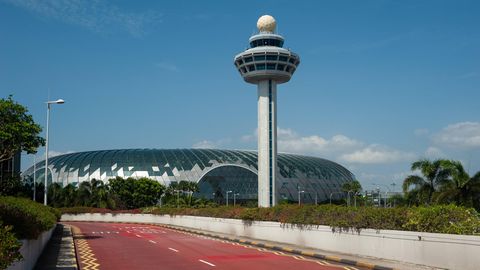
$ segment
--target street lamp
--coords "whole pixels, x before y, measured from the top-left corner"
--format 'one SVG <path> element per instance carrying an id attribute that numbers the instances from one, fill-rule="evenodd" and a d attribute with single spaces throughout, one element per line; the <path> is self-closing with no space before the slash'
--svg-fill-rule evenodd
<path id="1" fill-rule="evenodd" d="M 160 209 L 162 206 L 162 199 L 165 195 L 165 193 L 164 193 L 162 194 L 161 195 L 159 201 L 160 205 Z"/>
<path id="2" fill-rule="evenodd" d="M 175 190 L 173 191 L 177 193 L 177 208 L 179 208 L 179 196 L 180 190 Z"/>
<path id="3" fill-rule="evenodd" d="M 33 157 L 34 158 L 34 162 L 33 169 L 34 167 L 33 180 L 33 201 L 37 202 L 36 201 L 36 155 L 35 153 Z"/>
<path id="4" fill-rule="evenodd" d="M 381 195 L 379 185 L 386 187 L 387 190 L 385 191 L 384 208 L 388 207 L 387 206 L 387 203 L 388 193 L 391 192 L 389 186 L 382 184 L 372 183 L 372 185 L 376 185 L 377 186 L 377 190 L 379 195 L 379 201 L 378 206 L 381 206 Z M 395 185 L 395 183 L 393 183 L 393 188 Z"/>
<path id="5" fill-rule="evenodd" d="M 236 204 L 236 196 L 241 195 L 239 193 L 235 193 L 233 194 L 234 198 L 233 196 L 234 208 Z"/>
<path id="6" fill-rule="evenodd" d="M 228 194 L 233 192 L 231 191 L 231 189 L 230 191 L 227 191 L 226 194 L 226 206 L 228 206 Z"/>
<path id="7" fill-rule="evenodd" d="M 330 199 L 329 203 L 331 204 L 332 200 L 332 195 L 335 194 L 343 194 L 343 192 L 334 192 L 330 193 Z"/>
<path id="8" fill-rule="evenodd" d="M 303 190 L 299 190 L 298 193 L 298 205 L 301 205 L 301 194 L 306 192 Z"/>
<path id="9" fill-rule="evenodd" d="M 48 169 L 48 154 L 49 148 L 48 150 L 49 142 L 49 124 L 50 108 L 52 104 L 62 104 L 66 102 L 62 99 L 59 99 L 55 101 L 47 101 L 47 116 L 46 135 L 46 139 L 45 158 L 45 173 L 44 186 L 45 184 L 44 191 L 44 205 L 47 205 L 47 189 Z M 53 179 L 53 174 L 52 176 L 52 181 Z"/>

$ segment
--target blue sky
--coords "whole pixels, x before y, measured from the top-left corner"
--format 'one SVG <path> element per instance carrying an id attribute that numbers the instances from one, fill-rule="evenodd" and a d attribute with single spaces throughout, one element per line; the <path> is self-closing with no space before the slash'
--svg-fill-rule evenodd
<path id="1" fill-rule="evenodd" d="M 233 149 L 256 149 L 256 87 L 243 82 L 233 64 L 233 56 L 248 47 L 248 38 L 256 31 L 256 21 L 262 14 L 271 14 L 277 19 L 278 32 L 286 38 L 285 46 L 300 54 L 302 62 L 291 81 L 279 86 L 278 101 L 279 151 L 319 156 L 336 161 L 350 169 L 368 190 L 374 183 L 388 186 L 395 181 L 398 191 L 402 180 L 408 175 L 411 162 L 421 158 L 448 158 L 461 160 L 472 174 L 480 170 L 480 30 L 480 2 L 476 1 L 261 1 L 68 1 L 0 0 L 0 91 L 2 98 L 12 93 L 15 99 L 27 106 L 37 122 L 46 125 L 46 99 L 66 99 L 65 105 L 54 106 L 51 116 L 51 154 L 90 150 L 128 148 L 173 148 L 206 147 Z M 32 164 L 33 157 L 24 155 L 23 168 Z"/>

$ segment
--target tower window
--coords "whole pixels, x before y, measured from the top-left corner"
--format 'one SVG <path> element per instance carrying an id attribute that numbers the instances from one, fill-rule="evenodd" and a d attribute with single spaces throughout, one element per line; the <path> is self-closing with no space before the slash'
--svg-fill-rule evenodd
<path id="1" fill-rule="evenodd" d="M 248 65 L 248 71 L 254 71 L 255 70 L 255 66 L 253 65 Z"/>
<path id="2" fill-rule="evenodd" d="M 290 63 L 294 64 L 295 62 L 295 58 L 290 58 L 289 61 Z"/>
<path id="3" fill-rule="evenodd" d="M 251 61 L 253 60 L 252 57 L 248 57 L 244 58 L 245 63 L 253 62 Z"/>
<path id="4" fill-rule="evenodd" d="M 286 66 L 282 64 L 278 64 L 277 66 L 277 70 L 279 70 L 283 71 L 285 67 Z"/>
<path id="5" fill-rule="evenodd" d="M 245 67 L 241 67 L 241 71 L 242 73 L 246 73 L 247 71 Z"/>
<path id="6" fill-rule="evenodd" d="M 256 67 L 257 70 L 265 70 L 265 66 L 266 68 L 265 64 L 257 64 Z"/>
<path id="7" fill-rule="evenodd" d="M 275 70 L 275 65 L 277 64 L 272 63 L 274 64 L 271 63 L 268 63 L 267 66 L 267 70 Z"/>
<path id="8" fill-rule="evenodd" d="M 285 56 L 280 55 L 279 57 L 279 61 L 287 62 L 287 59 L 289 59 Z"/>
<path id="9" fill-rule="evenodd" d="M 290 66 L 287 66 L 285 70 L 286 72 L 290 72 L 291 68 Z"/>
<path id="10" fill-rule="evenodd" d="M 261 61 L 266 59 L 265 55 L 257 55 L 259 56 L 254 56 L 254 60 L 257 61 Z"/>
<path id="11" fill-rule="evenodd" d="M 236 61 L 237 65 L 239 66 L 243 64 L 242 60 L 240 59 Z"/>
<path id="12" fill-rule="evenodd" d="M 277 60 L 277 55 L 267 55 L 266 58 L 268 60 Z"/>

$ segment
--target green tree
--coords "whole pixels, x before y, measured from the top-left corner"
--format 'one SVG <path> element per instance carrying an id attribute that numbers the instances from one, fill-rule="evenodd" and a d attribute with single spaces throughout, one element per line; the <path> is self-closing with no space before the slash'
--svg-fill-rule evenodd
<path id="1" fill-rule="evenodd" d="M 116 176 L 118 177 L 109 180 L 109 186 L 112 192 L 112 199 L 114 199 L 117 207 L 123 209 L 134 209 L 135 207 L 133 199 L 133 194 L 135 182 L 135 179 L 131 178 L 126 179 Z"/>
<path id="2" fill-rule="evenodd" d="M 63 206 L 67 207 L 71 207 L 75 205 L 75 201 L 77 196 L 77 189 L 73 184 L 69 184 L 65 186 L 62 191 L 63 202 Z"/>
<path id="3" fill-rule="evenodd" d="M 447 161 L 442 159 L 431 161 L 427 159 L 423 159 L 412 163 L 411 171 L 420 170 L 423 176 L 411 175 L 406 178 L 403 183 L 403 190 L 409 200 L 417 204 L 431 204 L 433 199 L 434 192 L 436 191 L 438 186 L 445 182 L 449 176 L 449 170 L 446 170 L 444 166 Z"/>
<path id="4" fill-rule="evenodd" d="M 136 180 L 135 181 L 133 196 L 134 208 L 138 208 L 155 205 L 166 188 L 157 181 L 147 178 L 141 178 Z"/>
<path id="5" fill-rule="evenodd" d="M 466 172 L 461 162 L 457 161 L 446 161 L 443 166 L 449 173 L 449 177 L 440 184 L 439 190 L 436 196 L 436 200 L 441 203 L 454 203 L 459 206 L 478 207 L 477 199 L 476 197 L 480 192 L 480 172 L 478 172 L 472 177 Z"/>
<path id="6" fill-rule="evenodd" d="M 57 183 L 53 183 L 48 186 L 47 191 L 48 204 L 54 207 L 61 207 L 65 206 L 64 204 L 63 189 L 61 184 Z"/>
<path id="7" fill-rule="evenodd" d="M 91 184 L 90 181 L 84 181 L 80 183 L 77 193 L 76 202 L 77 207 L 78 206 L 89 206 L 90 204 L 92 192 Z"/>
<path id="8" fill-rule="evenodd" d="M 354 193 L 359 193 L 362 191 L 362 187 L 359 181 L 355 180 L 351 181 L 349 181 L 344 183 L 342 186 L 342 190 L 345 192 L 349 192 L 349 191 Z"/>
<path id="9" fill-rule="evenodd" d="M 12 158 L 14 154 L 20 151 L 25 151 L 29 154 L 36 153 L 38 147 L 45 145 L 45 140 L 41 137 L 39 135 L 42 129 L 39 125 L 34 122 L 33 117 L 29 114 L 27 108 L 13 100 L 12 95 L 5 99 L 0 99 L 0 162 Z"/>

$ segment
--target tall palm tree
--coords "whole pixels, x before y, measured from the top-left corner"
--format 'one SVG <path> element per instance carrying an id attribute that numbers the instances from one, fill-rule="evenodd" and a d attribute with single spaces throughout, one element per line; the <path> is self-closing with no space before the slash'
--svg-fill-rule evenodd
<path id="1" fill-rule="evenodd" d="M 438 202 L 446 203 L 450 203 L 454 202 L 458 205 L 461 205 L 469 207 L 475 206 L 476 195 L 480 194 L 480 172 L 478 172 L 472 177 L 466 172 L 461 162 L 457 161 L 448 161 L 444 163 L 444 166 L 449 172 L 450 177 L 446 181 L 442 182 L 439 189 L 439 193 L 436 198 Z"/>
<path id="2" fill-rule="evenodd" d="M 438 186 L 447 181 L 449 176 L 450 170 L 445 169 L 444 165 L 448 162 L 447 160 L 439 159 L 432 161 L 427 159 L 423 159 L 412 163 L 411 169 L 412 171 L 419 170 L 423 176 L 411 175 L 406 178 L 403 183 L 403 190 L 407 196 L 414 200 L 418 203 L 423 203 L 430 204 L 432 201 L 434 192 L 436 191 Z"/>
<path id="3" fill-rule="evenodd" d="M 66 207 L 70 207 L 74 206 L 75 200 L 77 195 L 77 191 L 76 187 L 72 184 L 68 184 L 68 185 L 64 187 L 62 191 L 63 195 L 63 205 Z"/>
<path id="4" fill-rule="evenodd" d="M 49 203 L 50 204 L 55 207 L 59 207 L 63 206 L 63 198 L 62 185 L 58 183 L 53 183 L 48 186 L 47 195 Z"/>
<path id="5" fill-rule="evenodd" d="M 76 205 L 83 206 L 89 206 L 90 204 L 92 192 L 91 184 L 90 181 L 84 181 L 80 183 L 77 194 Z"/>

